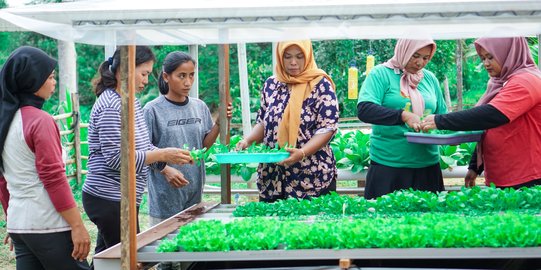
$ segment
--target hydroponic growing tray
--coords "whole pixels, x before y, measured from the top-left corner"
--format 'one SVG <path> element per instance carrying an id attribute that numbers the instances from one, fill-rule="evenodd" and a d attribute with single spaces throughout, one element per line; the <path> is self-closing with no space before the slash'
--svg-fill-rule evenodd
<path id="1" fill-rule="evenodd" d="M 471 259 L 498 260 L 503 258 L 508 259 L 541 259 L 541 247 L 513 248 L 492 248 L 488 247 L 476 248 L 375 248 L 334 250 L 330 249 L 288 250 L 231 251 L 225 252 L 178 252 L 160 253 L 155 250 L 161 241 L 168 238 L 176 237 L 179 227 L 195 220 L 220 220 L 225 221 L 235 219 L 232 215 L 236 205 L 219 205 L 208 202 L 203 202 L 187 209 L 159 224 L 137 235 L 137 243 L 138 247 L 137 258 L 138 262 L 157 262 L 172 261 L 176 262 L 247 261 L 286 261 L 295 260 L 300 261 L 330 259 L 375 259 L 392 260 L 401 259 L 410 260 L 414 259 L 429 260 L 442 260 L 449 261 Z M 94 258 L 95 270 L 107 270 L 120 269 L 121 253 L 119 244 L 98 254 Z"/>
<path id="2" fill-rule="evenodd" d="M 484 131 L 460 131 L 455 133 L 447 134 L 431 134 L 427 133 L 407 132 L 403 133 L 406 137 L 408 142 L 412 143 L 425 144 L 450 145 L 454 145 L 463 143 L 468 142 L 475 142 L 480 141 L 482 135 Z"/>
<path id="3" fill-rule="evenodd" d="M 217 164 L 218 163 L 224 164 L 243 163 L 274 163 L 282 161 L 290 156 L 290 152 L 266 153 L 243 153 L 234 152 L 230 153 L 215 154 Z"/>

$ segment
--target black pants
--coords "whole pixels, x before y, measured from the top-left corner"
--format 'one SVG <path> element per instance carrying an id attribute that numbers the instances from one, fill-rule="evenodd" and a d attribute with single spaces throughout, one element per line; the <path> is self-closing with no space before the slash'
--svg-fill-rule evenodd
<path id="1" fill-rule="evenodd" d="M 95 250 L 95 254 L 105 250 L 119 243 L 120 243 L 121 234 L 120 227 L 120 202 L 112 201 L 93 196 L 82 191 L 82 200 L 84 209 L 90 220 L 97 226 L 98 230 L 97 240 Z M 138 217 L 139 211 L 139 207 L 137 207 L 137 232 L 140 232 Z M 92 270 L 93 268 L 93 262 L 92 264 Z"/>
<path id="2" fill-rule="evenodd" d="M 444 183 L 440 165 L 438 163 L 434 165 L 422 168 L 397 168 L 387 166 L 371 161 L 371 164 L 368 170 L 366 180 L 366 184 L 364 196 L 367 199 L 373 199 L 398 190 L 413 188 L 415 190 L 438 192 L 444 190 Z"/>
<path id="3" fill-rule="evenodd" d="M 14 246 L 16 257 L 16 270 L 43 270 L 47 269 L 54 270 L 90 269 L 87 261 L 80 262 L 72 258 L 73 245 L 71 237 L 71 231 L 64 232 L 37 234 L 21 234 L 11 233 L 9 234 Z"/>
<path id="4" fill-rule="evenodd" d="M 539 185 L 541 185 L 541 179 L 537 179 L 535 180 L 531 180 L 531 181 L 520 184 L 514 186 L 504 187 L 497 187 L 502 189 L 506 188 L 510 188 L 519 189 L 523 187 L 531 187 Z"/>

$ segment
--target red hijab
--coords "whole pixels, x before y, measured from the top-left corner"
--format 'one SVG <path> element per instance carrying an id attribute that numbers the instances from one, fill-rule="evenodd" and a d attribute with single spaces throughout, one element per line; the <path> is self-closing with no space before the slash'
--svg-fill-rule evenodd
<path id="1" fill-rule="evenodd" d="M 479 55 L 480 53 L 480 47 L 484 48 L 489 53 L 493 56 L 501 67 L 501 72 L 499 77 L 492 77 L 488 82 L 486 91 L 476 105 L 480 105 L 488 103 L 500 90 L 512 75 L 528 72 L 541 77 L 541 72 L 536 66 L 529 49 L 526 39 L 523 37 L 508 37 L 506 38 L 481 38 L 475 41 L 475 47 Z"/>

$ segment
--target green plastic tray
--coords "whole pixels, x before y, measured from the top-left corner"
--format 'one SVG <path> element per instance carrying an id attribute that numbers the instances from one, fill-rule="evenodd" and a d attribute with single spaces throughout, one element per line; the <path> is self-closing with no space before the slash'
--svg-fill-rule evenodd
<path id="1" fill-rule="evenodd" d="M 468 142 L 476 142 L 480 140 L 482 135 L 484 131 L 460 131 L 455 133 L 447 134 L 433 134 L 410 132 L 405 132 L 404 134 L 406 137 L 408 142 L 412 143 L 425 144 L 453 145 Z"/>
<path id="2" fill-rule="evenodd" d="M 229 153 L 215 154 L 217 164 L 218 163 L 224 164 L 243 163 L 274 163 L 282 161 L 290 156 L 290 152 L 280 152 L 278 153 Z"/>

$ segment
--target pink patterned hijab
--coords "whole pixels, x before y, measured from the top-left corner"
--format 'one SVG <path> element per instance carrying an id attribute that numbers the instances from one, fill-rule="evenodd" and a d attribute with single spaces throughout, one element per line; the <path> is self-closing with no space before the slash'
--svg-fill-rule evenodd
<path id="1" fill-rule="evenodd" d="M 432 49 L 429 60 L 432 58 L 436 50 L 436 43 L 431 39 L 399 39 L 395 47 L 394 56 L 382 65 L 395 70 L 395 72 L 402 71 L 403 73 L 400 80 L 400 91 L 402 96 L 411 98 L 412 112 L 420 116 L 423 116 L 425 105 L 422 96 L 417 88 L 418 85 L 424 76 L 422 70 L 414 74 L 408 72 L 405 68 L 413 54 L 419 50 L 429 45 L 432 45 Z"/>
<path id="2" fill-rule="evenodd" d="M 525 72 L 528 72 L 541 77 L 541 72 L 536 66 L 525 38 L 523 37 L 509 37 L 505 38 L 480 38 L 474 42 L 478 54 L 480 54 L 480 48 L 483 48 L 492 55 L 501 67 L 501 72 L 499 77 L 492 77 L 488 82 L 486 91 L 477 104 L 478 105 L 486 104 L 496 95 L 511 76 Z"/>

